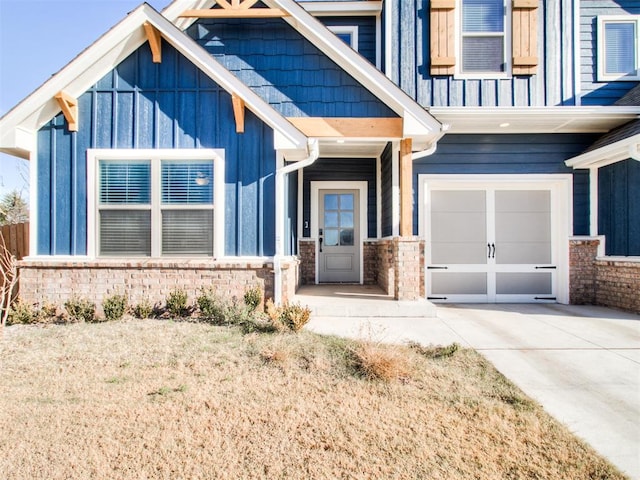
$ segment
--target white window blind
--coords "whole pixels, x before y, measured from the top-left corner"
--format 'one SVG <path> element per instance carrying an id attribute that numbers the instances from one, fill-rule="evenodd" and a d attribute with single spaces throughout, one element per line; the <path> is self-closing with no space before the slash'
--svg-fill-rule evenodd
<path id="1" fill-rule="evenodd" d="M 628 22 L 611 22 L 605 24 L 605 74 L 636 74 L 636 51 L 638 47 L 636 40 L 636 24 Z"/>
<path id="2" fill-rule="evenodd" d="M 106 256 L 151 256 L 151 210 L 100 210 L 100 254 Z"/>
<path id="3" fill-rule="evenodd" d="M 105 204 L 149 204 L 151 199 L 150 178 L 151 171 L 149 160 L 132 162 L 122 161 L 101 161 L 99 175 L 100 203 Z"/>
<path id="4" fill-rule="evenodd" d="M 462 73 L 496 73 L 505 71 L 505 18 L 506 14 L 504 0 L 462 0 L 462 38 L 461 42 L 462 58 Z"/>

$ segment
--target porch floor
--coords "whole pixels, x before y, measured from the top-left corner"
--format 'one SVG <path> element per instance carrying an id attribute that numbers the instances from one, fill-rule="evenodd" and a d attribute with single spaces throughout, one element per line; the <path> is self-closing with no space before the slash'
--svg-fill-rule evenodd
<path id="1" fill-rule="evenodd" d="M 339 284 L 301 285 L 292 301 L 310 308 L 314 317 L 427 317 L 436 317 L 436 308 L 434 304 L 424 299 L 413 301 L 397 301 L 376 285 Z"/>

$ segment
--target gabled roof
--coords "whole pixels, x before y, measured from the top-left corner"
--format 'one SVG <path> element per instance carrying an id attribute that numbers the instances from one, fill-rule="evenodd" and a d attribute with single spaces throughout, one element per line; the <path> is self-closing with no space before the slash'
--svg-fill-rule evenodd
<path id="1" fill-rule="evenodd" d="M 640 161 L 640 119 L 636 119 L 610 131 L 610 132 L 602 136 L 581 154 L 566 161 L 565 165 L 575 168 L 584 168 L 601 167 L 624 160 L 631 158 Z"/>
<path id="2" fill-rule="evenodd" d="M 403 136 L 413 138 L 414 150 L 422 150 L 434 145 L 443 134 L 443 125 L 373 65 L 335 36 L 331 31 L 293 0 L 261 0 L 266 6 L 286 11 L 289 15 L 282 18 L 310 41 L 326 55 L 370 91 L 403 119 Z M 196 19 L 179 17 L 187 9 L 208 9 L 215 5 L 215 0 L 176 0 L 163 10 L 163 15 L 182 29 L 186 29 Z"/>
<path id="3" fill-rule="evenodd" d="M 307 156 L 309 139 L 272 107 L 238 79 L 193 40 L 145 2 L 48 80 L 40 87 L 0 119 L 0 151 L 28 159 L 35 148 L 36 131 L 62 110 L 53 96 L 62 91 L 73 97 L 78 97 L 148 40 L 143 26 L 147 21 L 160 32 L 164 41 L 168 42 L 203 72 L 230 94 L 234 94 L 243 100 L 248 109 L 273 128 L 276 136 L 276 148 L 282 151 L 289 160 L 296 160 Z"/>
<path id="4" fill-rule="evenodd" d="M 636 107 L 640 106 L 640 81 L 637 85 L 630 90 L 622 97 L 617 101 L 616 101 L 614 105 L 621 106 L 636 106 Z"/>

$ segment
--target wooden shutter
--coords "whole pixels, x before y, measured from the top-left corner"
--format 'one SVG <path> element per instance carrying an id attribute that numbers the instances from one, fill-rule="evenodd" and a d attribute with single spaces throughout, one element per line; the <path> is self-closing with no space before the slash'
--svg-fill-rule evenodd
<path id="1" fill-rule="evenodd" d="M 453 75 L 455 71 L 455 0 L 431 0 L 430 7 L 430 71 L 431 75 Z"/>
<path id="2" fill-rule="evenodd" d="M 512 13 L 512 53 L 513 57 L 512 72 L 515 75 L 530 75 L 536 73 L 538 63 L 537 48 L 537 17 L 539 0 L 513 0 Z"/>

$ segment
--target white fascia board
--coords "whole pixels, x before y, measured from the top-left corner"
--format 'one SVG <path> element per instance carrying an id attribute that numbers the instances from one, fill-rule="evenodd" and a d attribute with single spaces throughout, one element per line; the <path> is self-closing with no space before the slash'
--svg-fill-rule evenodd
<path id="1" fill-rule="evenodd" d="M 576 169 L 599 168 L 631 158 L 638 160 L 640 159 L 640 133 L 628 138 L 577 156 L 565 161 L 566 166 Z"/>
<path id="2" fill-rule="evenodd" d="M 382 10 L 382 1 L 364 1 L 346 1 L 342 2 L 328 1 L 301 1 L 297 3 L 308 12 L 315 16 L 375 16 L 380 14 Z"/>
<path id="3" fill-rule="evenodd" d="M 336 63 L 400 116 L 404 118 L 405 112 L 411 114 L 418 123 L 422 125 L 423 136 L 428 137 L 434 142 L 441 137 L 442 125 L 439 121 L 410 97 L 381 72 L 329 31 L 324 25 L 305 10 L 293 0 L 262 0 L 265 4 L 272 8 L 281 8 L 291 15 L 282 18 Z"/>
<path id="4" fill-rule="evenodd" d="M 444 123 L 450 125 L 449 134 L 485 134 L 494 133 L 498 134 L 543 133 L 603 133 L 639 117 L 640 113 L 640 107 L 631 106 L 560 106 L 558 107 L 430 107 L 429 111 Z"/>
<path id="5" fill-rule="evenodd" d="M 300 149 L 302 154 L 307 152 L 307 137 L 217 61 L 192 39 L 185 34 L 146 3 L 130 13 L 127 17 L 74 59 L 66 66 L 8 113 L 0 119 L 0 150 L 15 154 L 26 145 L 34 146 L 36 131 L 61 111 L 53 96 L 62 90 L 72 96 L 79 96 L 143 44 L 147 41 L 143 26 L 144 22 L 148 21 L 160 31 L 163 38 L 208 76 L 229 93 L 234 93 L 244 100 L 246 106 L 257 116 L 288 140 L 292 150 Z M 32 137 L 32 141 L 24 141 L 27 135 Z"/>

